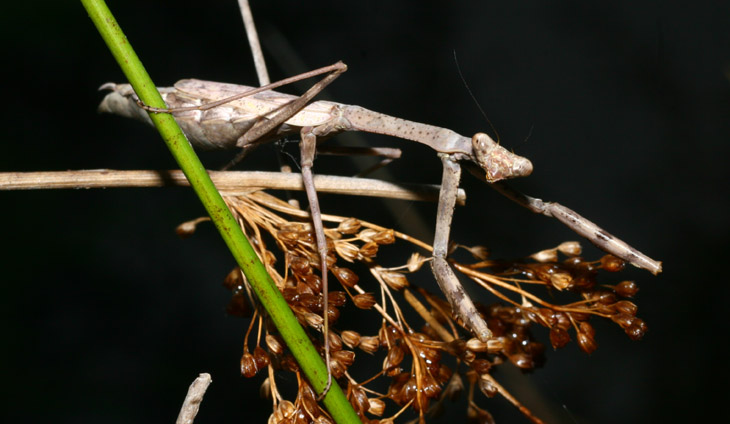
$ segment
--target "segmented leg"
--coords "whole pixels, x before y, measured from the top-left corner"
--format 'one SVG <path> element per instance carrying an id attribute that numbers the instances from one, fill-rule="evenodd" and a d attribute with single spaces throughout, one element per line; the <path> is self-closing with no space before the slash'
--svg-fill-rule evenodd
<path id="1" fill-rule="evenodd" d="M 441 189 L 439 198 L 435 236 L 433 246 L 433 259 L 431 263 L 433 273 L 442 291 L 450 303 L 453 311 L 474 334 L 480 340 L 485 342 L 491 339 L 492 334 L 487 325 L 477 311 L 473 303 L 447 262 L 448 246 L 450 230 L 458 189 L 461 171 L 460 164 L 449 154 L 440 154 L 443 166 L 443 173 Z"/>
<path id="2" fill-rule="evenodd" d="M 304 127 L 301 132 L 302 139 L 300 143 L 301 161 L 301 172 L 303 182 L 309 203 L 312 221 L 320 260 L 323 300 L 323 330 L 325 354 L 325 361 L 327 369 L 327 383 L 322 393 L 318 396 L 318 400 L 324 398 L 330 388 L 332 381 L 332 376 L 330 364 L 330 358 L 328 318 L 328 284 L 327 251 L 327 243 L 324 232 L 317 194 L 314 184 L 312 170 L 313 162 L 316 151 L 316 129 L 309 127 Z"/>

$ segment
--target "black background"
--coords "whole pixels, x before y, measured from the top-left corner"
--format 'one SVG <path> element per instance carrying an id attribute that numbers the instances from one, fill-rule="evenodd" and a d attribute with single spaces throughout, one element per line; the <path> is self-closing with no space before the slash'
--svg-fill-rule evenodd
<path id="1" fill-rule="evenodd" d="M 598 325 L 599 350 L 587 357 L 574 344 L 548 355 L 547 366 L 525 377 L 503 370 L 497 375 L 549 422 L 697 422 L 723 407 L 726 390 L 727 278 L 722 272 L 727 256 L 727 172 L 730 98 L 729 2 L 613 2 L 599 7 L 571 1 L 479 2 L 300 2 L 276 0 L 252 5 L 274 80 L 343 59 L 350 69 L 326 91 L 331 98 L 404 118 L 446 127 L 465 135 L 491 130 L 460 81 L 453 56 L 455 50 L 465 78 L 506 146 L 534 161 L 535 174 L 515 184 L 528 193 L 570 206 L 665 264 L 665 272 L 657 278 L 633 268 L 620 277 L 639 281 L 639 314 L 651 327 L 643 342 L 632 342 L 614 325 Z M 229 295 L 220 283 L 234 261 L 209 225 L 190 240 L 180 241 L 172 229 L 203 211 L 190 190 L 177 188 L 0 192 L 3 364 L 3 413 L 8 419 L 65 423 L 173 422 L 188 385 L 199 372 L 211 372 L 214 380 L 196 422 L 266 422 L 271 405 L 256 396 L 261 379 L 240 378 L 238 365 L 246 322 L 224 315 Z M 79 2 L 49 2 L 37 7 L 13 2 L 2 13 L 3 94 L 1 171 L 28 171 L 79 169 L 167 169 L 175 166 L 155 132 L 137 123 L 95 113 L 99 84 L 124 79 Z M 166 86 L 185 76 L 255 85 L 255 76 L 236 3 L 228 2 L 113 2 L 109 5 L 157 84 Z M 452 238 L 460 243 L 489 245 L 495 256 L 519 256 L 575 238 L 557 222 L 527 212 L 467 176 L 463 184 L 469 197 L 467 207 L 457 209 Z M 381 202 L 322 195 L 324 211 L 368 218 L 429 239 L 435 213 L 434 204 L 395 203 L 396 214 L 381 214 Z M 405 157 L 388 167 L 394 181 L 438 183 L 441 169 L 435 155 L 425 147 L 377 136 L 363 135 L 365 142 L 403 148 Z M 524 420 L 504 400 L 477 398 L 502 423 Z M 353 164 L 323 157 L 315 165 L 315 172 L 352 174 Z M 275 170 L 273 149 L 260 149 L 245 167 Z M 213 168 L 225 162 L 226 156 L 207 154 L 202 159 Z M 453 408 L 453 417 L 462 417 L 464 402 Z M 476 296 L 485 303 L 494 300 L 484 292 Z M 407 227 L 422 218 L 423 229 Z"/>

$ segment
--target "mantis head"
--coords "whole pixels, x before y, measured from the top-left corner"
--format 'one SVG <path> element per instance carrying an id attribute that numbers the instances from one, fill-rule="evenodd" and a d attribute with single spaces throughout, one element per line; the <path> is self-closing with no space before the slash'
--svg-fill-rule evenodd
<path id="1" fill-rule="evenodd" d="M 477 163 L 486 173 L 486 180 L 491 183 L 510 178 L 527 176 L 531 174 L 533 167 L 529 159 L 520 156 L 510 152 L 491 139 L 487 134 L 481 133 L 477 133 L 472 138 L 472 149 Z"/>

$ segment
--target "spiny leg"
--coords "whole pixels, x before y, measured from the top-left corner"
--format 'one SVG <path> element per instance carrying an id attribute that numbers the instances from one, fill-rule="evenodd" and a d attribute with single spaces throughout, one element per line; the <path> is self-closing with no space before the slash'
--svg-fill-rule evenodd
<path id="1" fill-rule="evenodd" d="M 431 263 L 433 273 L 442 291 L 450 303 L 453 311 L 476 336 L 479 340 L 486 342 L 493 336 L 486 323 L 478 313 L 473 303 L 447 262 L 449 235 L 461 172 L 460 166 L 452 156 L 447 154 L 439 154 L 443 165 L 443 175 L 438 207 L 436 228 L 433 246 L 433 259 Z"/>
<path id="2" fill-rule="evenodd" d="M 325 356 L 325 360 L 327 371 L 327 383 L 321 394 L 318 396 L 318 400 L 323 399 L 328 392 L 332 383 L 332 376 L 330 364 L 330 356 L 328 318 L 328 290 L 327 243 L 324 232 L 319 204 L 317 195 L 313 180 L 312 168 L 314 158 L 316 151 L 316 137 L 315 130 L 311 127 L 303 127 L 301 133 L 302 139 L 300 143 L 301 159 L 301 172 L 303 182 L 309 203 L 313 227 L 315 231 L 315 237 L 320 260 L 320 265 L 322 282 L 323 302 L 323 329 Z"/>

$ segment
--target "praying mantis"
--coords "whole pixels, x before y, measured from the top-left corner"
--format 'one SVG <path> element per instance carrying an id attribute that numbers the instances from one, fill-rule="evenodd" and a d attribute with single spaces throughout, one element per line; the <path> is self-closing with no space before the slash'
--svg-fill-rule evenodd
<path id="1" fill-rule="evenodd" d="M 441 160 L 443 171 L 431 265 L 434 276 L 456 315 L 475 336 L 486 343 L 491 337 L 491 332 L 448 264 L 449 235 L 461 172 L 461 162 L 467 163 L 469 170 L 507 196 L 536 212 L 555 217 L 602 249 L 654 274 L 661 272 L 661 263 L 653 260 L 566 207 L 524 195 L 505 185 L 502 180 L 526 176 L 532 172 L 532 163 L 527 159 L 509 151 L 482 132 L 467 138 L 447 129 L 394 117 L 360 107 L 325 101 L 309 102 L 325 87 L 347 70 L 346 64 L 338 63 L 258 88 L 191 79 L 181 80 L 172 87 L 159 89 L 169 109 L 151 108 L 141 104 L 128 84 L 106 83 L 100 88 L 111 91 L 102 102 L 98 110 L 151 122 L 147 113 L 172 113 L 194 147 L 209 149 L 243 148 L 249 149 L 261 143 L 298 133 L 301 137 L 300 149 L 302 179 L 309 202 L 321 267 L 324 304 L 327 305 L 327 246 L 312 170 L 318 140 L 345 131 L 362 131 L 387 135 L 424 144 L 432 148 Z M 323 74 L 324 78 L 299 97 L 280 93 L 270 90 L 298 80 Z M 325 363 L 329 365 L 329 351 L 325 337 Z M 325 312 L 323 332 L 327 332 L 328 320 Z M 327 388 L 332 380 L 329 373 Z"/>

